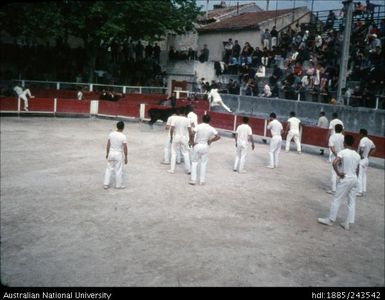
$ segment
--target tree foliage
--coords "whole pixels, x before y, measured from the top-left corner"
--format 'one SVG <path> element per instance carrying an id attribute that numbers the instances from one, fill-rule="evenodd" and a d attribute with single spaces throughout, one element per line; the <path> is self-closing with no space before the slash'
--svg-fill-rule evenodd
<path id="1" fill-rule="evenodd" d="M 130 37 L 136 40 L 142 39 L 147 40 L 160 40 L 169 30 L 178 33 L 182 33 L 193 29 L 193 23 L 200 12 L 195 0 L 157 0 L 103 1 L 68 1 L 57 1 L 22 3 L 18 2 L 5 5 L 0 8 L 0 27 L 15 37 L 24 37 L 34 40 L 64 39 L 71 35 L 82 39 L 87 47 L 98 44 L 101 39 L 118 38 L 126 38 Z"/>

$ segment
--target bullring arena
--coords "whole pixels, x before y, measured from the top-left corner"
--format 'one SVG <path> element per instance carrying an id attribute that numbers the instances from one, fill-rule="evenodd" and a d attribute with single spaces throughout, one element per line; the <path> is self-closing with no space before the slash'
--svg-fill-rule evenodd
<path id="1" fill-rule="evenodd" d="M 6 108 L 14 102 L 10 100 L 2 101 L 1 135 L 1 283 L 8 286 L 270 286 L 384 286 L 384 168 L 382 159 L 372 158 L 368 176 L 368 195 L 357 199 L 356 222 L 348 232 L 337 225 L 346 215 L 346 202 L 341 205 L 336 225 L 330 227 L 317 224 L 317 218 L 328 215 L 331 198 L 325 191 L 329 188 L 330 166 L 325 156 L 319 156 L 319 146 L 305 146 L 302 154 L 280 152 L 280 168 L 272 170 L 265 168 L 268 162 L 268 145 L 264 144 L 260 135 L 255 136 L 256 148 L 247 155 L 245 175 L 232 172 L 235 153 L 234 141 L 229 130 L 219 126 L 221 137 L 210 149 L 206 186 L 192 186 L 188 184 L 189 176 L 184 174 L 182 165 L 178 165 L 175 174 L 167 173 L 168 166 L 161 164 L 166 133 L 163 123 L 158 122 L 152 127 L 135 117 L 125 118 L 114 113 L 90 115 L 85 118 L 73 118 L 74 113 L 59 111 L 65 105 L 54 102 L 55 113 L 33 113 L 44 110 L 41 105 L 52 101 L 35 99 L 30 101 L 30 112 L 22 113 L 20 107 Z M 105 148 L 109 132 L 115 129 L 116 120 L 124 119 L 126 126 L 124 131 L 128 140 L 128 163 L 125 167 L 125 190 L 103 189 L 103 177 L 106 165 Z M 99 112 L 107 105 L 111 111 L 114 103 L 99 103 Z M 222 113 L 213 113 L 213 121 L 218 117 Z"/>

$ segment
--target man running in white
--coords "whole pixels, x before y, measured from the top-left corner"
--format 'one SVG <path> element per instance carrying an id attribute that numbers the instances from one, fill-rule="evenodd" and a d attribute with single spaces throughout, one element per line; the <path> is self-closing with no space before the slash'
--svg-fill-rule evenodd
<path id="1" fill-rule="evenodd" d="M 276 119 L 276 115 L 275 113 L 271 113 L 267 127 L 268 130 L 271 130 L 271 133 L 272 137 L 270 141 L 269 153 L 270 157 L 270 164 L 266 167 L 271 169 L 279 167 L 278 166 L 278 161 L 280 150 L 281 150 L 282 138 L 281 134 L 283 133 L 283 127 L 281 123 Z"/>
<path id="2" fill-rule="evenodd" d="M 191 136 L 190 137 L 190 142 L 194 141 L 193 144 L 193 154 L 192 158 L 191 179 L 188 184 L 195 185 L 197 182 L 197 174 L 198 164 L 200 164 L 200 175 L 199 180 L 201 185 L 205 185 L 206 171 L 208 161 L 208 157 L 209 147 L 212 143 L 220 139 L 220 137 L 216 129 L 209 125 L 210 119 L 210 115 L 204 115 L 202 119 L 203 123 L 200 124 L 195 127 Z"/>
<path id="3" fill-rule="evenodd" d="M 356 196 L 358 181 L 357 177 L 359 170 L 360 157 L 357 152 L 352 149 L 354 138 L 350 135 L 345 135 L 344 142 L 345 149 L 341 151 L 337 154 L 337 158 L 333 162 L 333 166 L 335 171 L 340 179 L 337 185 L 337 189 L 332 201 L 328 218 L 318 218 L 318 222 L 325 225 L 332 225 L 336 220 L 341 201 L 344 197 L 348 197 L 348 212 L 346 220 L 341 225 L 344 229 L 349 230 L 350 228 L 350 224 L 353 224 L 355 220 L 355 208 Z"/>
<path id="4" fill-rule="evenodd" d="M 372 155 L 375 150 L 375 145 L 372 140 L 370 140 L 367 136 L 368 133 L 366 129 L 360 129 L 360 137 L 361 139 L 358 148 L 358 152 L 361 157 L 359 169 L 358 184 L 358 191 L 357 196 L 362 197 L 367 190 L 366 188 L 367 186 L 367 171 L 369 164 L 369 159 L 370 155 Z"/>
<path id="5" fill-rule="evenodd" d="M 127 164 L 127 140 L 125 134 L 122 133 L 124 129 L 124 122 L 120 121 L 116 124 L 117 130 L 109 134 L 106 150 L 106 158 L 108 161 L 104 179 L 104 189 L 108 189 L 110 187 L 110 183 L 112 175 L 112 173 L 115 173 L 115 180 L 116 188 L 122 189 L 126 186 L 122 185 L 123 181 L 123 154 L 124 156 L 124 164 Z"/>
<path id="6" fill-rule="evenodd" d="M 16 93 L 18 97 L 18 102 L 21 98 L 24 102 L 24 109 L 25 111 L 29 111 L 28 108 L 28 95 L 31 98 L 35 98 L 35 97 L 31 95 L 31 93 L 29 89 L 25 89 L 23 92 L 23 89 L 21 87 L 16 85 L 14 88 L 14 90 Z"/>
<path id="7" fill-rule="evenodd" d="M 190 175 L 191 169 L 190 160 L 188 150 L 189 137 L 191 134 L 191 125 L 189 119 L 185 116 L 181 114 L 181 109 L 177 107 L 176 112 L 177 116 L 171 120 L 171 126 L 170 132 L 171 154 L 171 164 L 170 169 L 167 171 L 172 174 L 175 173 L 175 169 L 177 154 L 180 150 L 184 160 L 185 171 Z"/>
<path id="8" fill-rule="evenodd" d="M 290 112 L 290 117 L 287 122 L 288 122 L 285 131 L 285 135 L 287 135 L 286 140 L 286 144 L 285 151 L 289 153 L 291 140 L 294 138 L 295 143 L 297 148 L 297 152 L 300 154 L 301 153 L 300 134 L 301 121 L 297 118 L 295 116 L 295 112 Z"/>
<path id="9" fill-rule="evenodd" d="M 342 134 L 343 128 L 341 124 L 337 124 L 335 127 L 335 132 L 329 139 L 329 147 L 331 154 L 329 158 L 331 163 L 336 159 L 337 155 L 340 151 L 344 149 L 344 135 Z M 336 191 L 337 181 L 337 175 L 334 169 L 333 165 L 331 165 L 331 189 L 326 192 L 334 195 Z"/>
<path id="10" fill-rule="evenodd" d="M 209 104 L 210 102 L 210 107 L 215 106 L 221 106 L 226 110 L 229 112 L 231 112 L 230 108 L 224 104 L 224 103 L 220 95 L 216 86 L 214 85 L 213 87 L 208 94 Z"/>
<path id="11" fill-rule="evenodd" d="M 238 126 L 235 134 L 235 138 L 236 156 L 234 165 L 233 170 L 234 172 L 238 171 L 240 173 L 247 173 L 244 169 L 245 161 L 249 142 L 251 142 L 252 148 L 253 151 L 255 147 L 254 142 L 252 135 L 252 130 L 250 126 L 248 125 L 249 119 L 248 117 L 243 117 L 243 124 L 242 124 Z"/>

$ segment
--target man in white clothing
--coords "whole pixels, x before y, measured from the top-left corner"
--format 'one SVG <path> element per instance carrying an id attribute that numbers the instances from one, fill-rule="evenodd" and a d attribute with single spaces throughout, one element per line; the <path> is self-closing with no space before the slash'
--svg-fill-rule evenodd
<path id="1" fill-rule="evenodd" d="M 337 155 L 340 151 L 344 149 L 344 135 L 342 134 L 343 128 L 341 124 L 337 124 L 335 127 L 335 134 L 331 135 L 329 139 L 329 147 L 331 154 L 329 158 L 331 163 L 336 159 Z M 336 191 L 337 181 L 337 175 L 334 169 L 333 164 L 331 167 L 331 189 L 326 192 L 334 195 Z"/>
<path id="2" fill-rule="evenodd" d="M 221 139 L 216 129 L 209 125 L 210 119 L 210 115 L 203 115 L 203 122 L 195 127 L 192 134 L 190 136 L 190 142 L 193 143 L 193 151 L 191 173 L 191 179 L 188 184 L 195 185 L 197 182 L 197 174 L 198 164 L 200 164 L 200 173 L 199 180 L 201 185 L 205 185 L 206 171 L 208 161 L 208 157 L 209 147 L 211 143 Z"/>
<path id="3" fill-rule="evenodd" d="M 218 94 L 218 90 L 215 85 L 210 91 L 208 94 L 209 104 L 210 102 L 210 107 L 215 106 L 222 106 L 226 111 L 231 112 L 231 109 L 227 106 L 224 103 L 219 93 Z"/>
<path id="4" fill-rule="evenodd" d="M 272 139 L 271 137 L 270 143 L 269 152 L 270 160 L 270 164 L 266 167 L 271 169 L 279 167 L 278 166 L 278 162 L 279 154 L 281 149 L 282 139 L 283 127 L 281 123 L 276 119 L 276 115 L 275 113 L 271 113 L 270 115 L 269 122 L 267 126 L 267 129 L 271 131 Z"/>
<path id="5" fill-rule="evenodd" d="M 193 107 L 190 105 L 188 106 L 187 107 L 187 117 L 189 120 L 192 128 L 195 128 L 198 124 L 198 119 L 197 114 L 193 111 Z"/>
<path id="6" fill-rule="evenodd" d="M 21 98 L 24 102 L 24 110 L 27 111 L 28 111 L 28 98 L 26 97 L 34 98 L 36 97 L 32 96 L 30 90 L 28 89 L 23 90 L 21 87 L 16 85 L 14 88 L 14 90 L 18 97 L 18 102 Z"/>
<path id="7" fill-rule="evenodd" d="M 317 126 L 323 128 L 329 128 L 329 122 L 325 115 L 325 113 L 326 112 L 322 111 L 320 112 L 320 116 L 318 120 Z M 324 149 L 320 149 L 320 155 L 324 155 Z"/>
<path id="8" fill-rule="evenodd" d="M 170 165 L 171 151 L 171 147 L 170 138 L 171 138 L 170 134 L 171 124 L 172 120 L 176 117 L 176 114 L 174 112 L 167 120 L 165 128 L 166 131 L 167 129 L 168 134 L 164 144 L 164 158 L 162 162 L 162 164 L 168 165 L 169 163 Z M 179 153 L 177 153 L 177 163 L 181 162 L 180 161 Z"/>
<path id="9" fill-rule="evenodd" d="M 172 174 L 175 172 L 175 168 L 177 156 L 177 154 L 180 150 L 184 160 L 185 171 L 190 175 L 191 169 L 190 160 L 188 150 L 189 137 L 191 134 L 191 125 L 189 119 L 184 115 L 182 115 L 181 109 L 177 107 L 176 112 L 176 117 L 172 119 L 171 124 L 170 134 L 171 152 L 171 164 L 170 169 L 167 171 Z"/>
<path id="10" fill-rule="evenodd" d="M 285 135 L 287 135 L 286 140 L 286 144 L 285 151 L 289 153 L 291 140 L 294 139 L 297 149 L 297 151 L 300 155 L 301 151 L 300 134 L 301 121 L 297 118 L 295 116 L 295 112 L 290 112 L 290 117 L 287 122 L 288 122 L 285 131 Z"/>
<path id="11" fill-rule="evenodd" d="M 264 83 L 264 88 L 263 92 L 261 96 L 264 97 L 271 97 L 272 94 L 271 89 L 267 82 Z"/>
<path id="12" fill-rule="evenodd" d="M 332 119 L 329 124 L 329 128 L 328 137 L 329 139 L 335 132 L 335 127 L 337 124 L 341 124 L 343 128 L 344 126 L 343 122 L 339 119 L 338 118 L 338 114 L 339 113 L 336 112 L 332 113 Z M 329 160 L 331 160 L 332 153 L 330 151 L 329 154 Z"/>
<path id="13" fill-rule="evenodd" d="M 370 140 L 367 136 L 368 133 L 366 129 L 360 129 L 360 142 L 358 148 L 358 152 L 361 157 L 359 168 L 358 185 L 358 191 L 357 196 L 362 197 L 367 190 L 366 188 L 367 186 L 367 171 L 369 164 L 369 158 L 375 150 L 375 145 L 372 140 Z"/>
<path id="14" fill-rule="evenodd" d="M 335 132 L 335 125 L 340 124 L 341 124 L 343 128 L 344 126 L 343 122 L 339 119 L 338 118 L 338 113 L 334 112 L 333 114 L 332 112 L 332 119 L 329 124 L 329 136 L 333 135 Z"/>
<path id="15" fill-rule="evenodd" d="M 250 126 L 248 125 L 249 119 L 248 117 L 243 117 L 243 124 L 242 124 L 238 126 L 235 134 L 235 138 L 236 156 L 234 165 L 233 170 L 234 172 L 238 171 L 240 173 L 247 173 L 244 169 L 245 161 L 247 153 L 247 150 L 249 142 L 251 142 L 252 148 L 253 151 L 255 147 L 254 142 L 252 135 L 252 130 Z"/>
<path id="16" fill-rule="evenodd" d="M 325 225 L 332 225 L 336 220 L 341 201 L 344 197 L 348 197 L 348 212 L 346 220 L 341 225 L 344 229 L 349 230 L 350 228 L 350 224 L 353 224 L 355 220 L 355 208 L 356 196 L 358 181 L 357 177 L 359 170 L 360 157 L 357 152 L 352 149 L 354 142 L 354 138 L 350 135 L 346 135 L 344 139 L 344 145 L 345 149 L 341 151 L 337 154 L 337 158 L 333 162 L 333 167 L 335 171 L 340 179 L 337 185 L 337 189 L 332 201 L 328 218 L 318 218 L 318 222 Z"/>
<path id="17" fill-rule="evenodd" d="M 189 119 L 191 126 L 192 131 L 198 124 L 198 118 L 197 114 L 193 111 L 193 107 L 190 105 L 188 105 L 186 109 L 187 114 L 187 118 Z M 193 149 L 190 144 L 188 150 L 190 159 L 190 163 L 192 159 Z"/>
<path id="18" fill-rule="evenodd" d="M 109 134 L 106 150 L 106 158 L 108 162 L 104 178 L 104 189 L 108 189 L 110 187 L 110 183 L 112 175 L 112 173 L 115 173 L 115 180 L 116 188 L 122 189 L 126 186 L 122 185 L 123 181 L 123 154 L 124 156 L 124 164 L 127 164 L 127 141 L 126 136 L 122 133 L 124 129 L 124 122 L 120 121 L 116 124 L 117 130 Z"/>

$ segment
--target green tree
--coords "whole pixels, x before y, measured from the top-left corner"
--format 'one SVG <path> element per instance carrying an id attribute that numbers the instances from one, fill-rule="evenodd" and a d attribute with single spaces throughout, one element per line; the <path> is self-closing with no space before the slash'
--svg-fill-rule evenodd
<path id="1" fill-rule="evenodd" d="M 195 21 L 201 10 L 196 4 L 196 0 L 160 0 L 100 1 L 68 1 L 56 1 L 25 3 L 18 2 L 5 5 L 0 8 L 0 27 L 16 38 L 30 41 L 51 42 L 60 39 L 66 42 L 70 35 L 79 38 L 83 41 L 87 54 L 89 70 L 89 80 L 93 82 L 93 75 L 100 41 L 112 38 L 124 39 L 130 37 L 135 40 L 146 40 L 153 41 L 162 39 L 168 31 L 173 31 L 178 34 L 193 30 Z"/>

